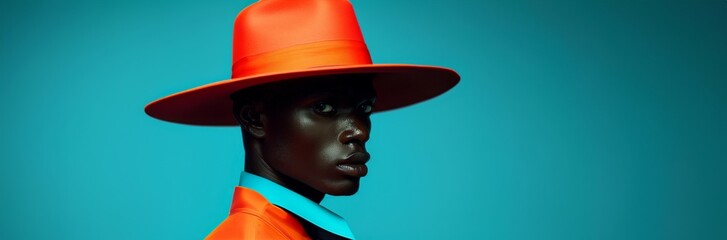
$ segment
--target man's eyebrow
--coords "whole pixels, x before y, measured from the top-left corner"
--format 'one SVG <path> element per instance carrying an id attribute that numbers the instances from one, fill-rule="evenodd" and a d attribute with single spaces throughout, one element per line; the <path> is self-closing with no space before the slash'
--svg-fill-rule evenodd
<path id="1" fill-rule="evenodd" d="M 322 92 L 318 92 L 314 93 L 311 93 L 302 97 L 301 99 L 309 101 L 312 100 L 332 100 L 336 101 L 340 100 L 360 102 L 375 102 L 378 96 L 374 95 L 364 95 L 360 97 L 353 98 L 349 95 L 342 94 L 338 93 Z"/>
<path id="2" fill-rule="evenodd" d="M 334 94 L 327 92 L 317 91 L 318 92 L 309 93 L 302 96 L 305 98 L 328 98 L 334 96 Z"/>

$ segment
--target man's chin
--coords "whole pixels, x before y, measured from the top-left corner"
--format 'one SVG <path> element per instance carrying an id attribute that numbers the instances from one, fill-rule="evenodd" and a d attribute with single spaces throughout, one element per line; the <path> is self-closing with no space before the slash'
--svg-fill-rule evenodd
<path id="1" fill-rule="evenodd" d="M 358 192 L 359 188 L 359 183 L 358 179 L 354 181 L 348 181 L 347 183 L 343 184 L 337 184 L 337 186 L 332 187 L 327 190 L 329 191 L 324 191 L 326 194 L 334 196 L 349 196 L 354 194 Z"/>

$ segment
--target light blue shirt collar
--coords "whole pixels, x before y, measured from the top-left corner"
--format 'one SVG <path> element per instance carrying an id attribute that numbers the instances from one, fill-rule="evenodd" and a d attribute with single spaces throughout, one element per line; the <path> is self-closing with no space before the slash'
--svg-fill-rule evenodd
<path id="1" fill-rule="evenodd" d="M 328 209 L 293 191 L 281 186 L 274 182 L 265 178 L 249 173 L 243 171 L 240 180 L 240 186 L 252 189 L 256 191 L 266 198 L 271 203 L 285 209 L 314 224 L 319 227 L 337 235 L 351 239 L 354 239 L 353 234 L 345 220 L 341 217 Z"/>

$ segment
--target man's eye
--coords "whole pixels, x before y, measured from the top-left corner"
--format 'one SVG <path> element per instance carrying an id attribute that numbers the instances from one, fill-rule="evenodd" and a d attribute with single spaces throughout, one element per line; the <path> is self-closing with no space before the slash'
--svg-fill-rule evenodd
<path id="1" fill-rule="evenodd" d="M 333 113 L 335 110 L 333 106 L 329 104 L 323 103 L 319 103 L 314 106 L 315 111 L 319 112 L 320 113 Z"/>
<path id="2" fill-rule="evenodd" d="M 365 104 L 361 105 L 361 108 L 364 113 L 371 113 L 373 109 L 373 105 L 369 104 Z"/>

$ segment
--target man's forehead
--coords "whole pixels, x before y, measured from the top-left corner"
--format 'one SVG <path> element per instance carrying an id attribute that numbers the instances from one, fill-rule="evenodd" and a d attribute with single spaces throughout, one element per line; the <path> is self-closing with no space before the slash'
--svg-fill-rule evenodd
<path id="1" fill-rule="evenodd" d="M 372 82 L 372 76 L 368 75 L 335 75 L 331 76 L 326 76 L 292 80 L 276 83 L 276 86 L 266 90 L 271 91 L 272 94 L 301 95 L 323 95 L 358 96 L 356 97 L 365 96 L 375 97 L 375 93 Z"/>
<path id="2" fill-rule="evenodd" d="M 372 82 L 374 75 L 370 74 L 347 74 L 345 75 L 330 75 L 304 78 L 292 79 L 269 84 L 260 85 L 239 91 L 231 95 L 232 101 L 237 101 L 244 100 L 248 101 L 279 102 L 279 100 L 289 101 L 293 98 L 300 98 L 318 96 L 322 97 L 367 99 L 377 97 Z"/>

